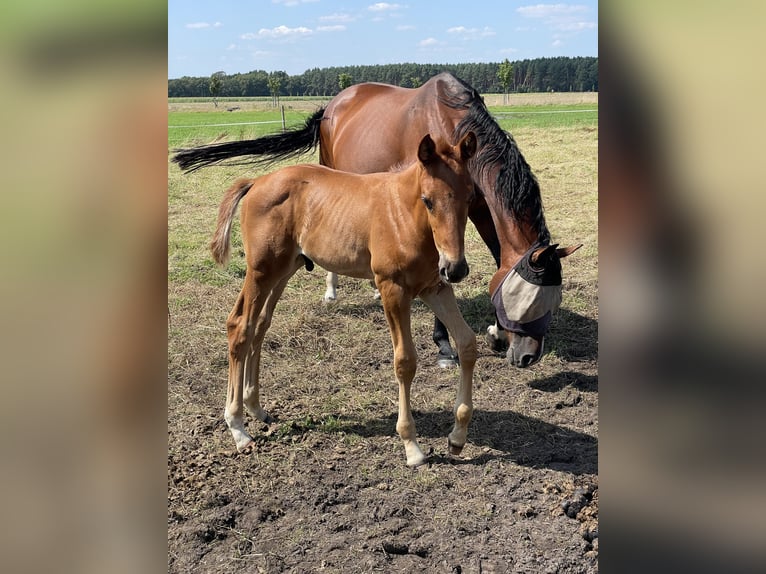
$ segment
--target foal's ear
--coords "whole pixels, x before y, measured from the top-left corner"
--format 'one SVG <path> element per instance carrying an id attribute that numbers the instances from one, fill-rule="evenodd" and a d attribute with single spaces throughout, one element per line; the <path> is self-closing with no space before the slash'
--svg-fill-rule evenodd
<path id="1" fill-rule="evenodd" d="M 418 159 L 424 164 L 426 164 L 433 160 L 436 155 L 436 149 L 435 144 L 430 135 L 431 134 L 426 134 L 421 141 L 419 145 L 418 154 Z"/>
<path id="2" fill-rule="evenodd" d="M 460 151 L 460 156 L 463 161 L 467 160 L 474 156 L 476 152 L 477 148 L 477 140 L 475 134 L 472 132 L 468 132 L 462 139 L 458 144 Z"/>
<path id="3" fill-rule="evenodd" d="M 559 258 L 563 258 L 570 255 L 583 246 L 582 242 L 581 244 L 556 249 L 557 255 L 558 253 Z"/>

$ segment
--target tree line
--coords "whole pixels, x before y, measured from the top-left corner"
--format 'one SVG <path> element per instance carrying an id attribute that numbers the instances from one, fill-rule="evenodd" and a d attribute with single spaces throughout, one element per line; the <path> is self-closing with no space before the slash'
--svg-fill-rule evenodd
<path id="1" fill-rule="evenodd" d="M 207 77 L 185 77 L 168 80 L 168 97 L 225 97 L 290 96 L 331 97 L 348 85 L 365 82 L 380 82 L 406 87 L 417 87 L 438 73 L 447 71 L 466 81 L 481 93 L 528 92 L 567 92 L 598 91 L 598 57 L 555 57 L 497 63 L 435 64 L 417 64 L 413 63 L 378 65 L 313 68 L 293 77 L 282 71 L 268 72 L 261 70 L 228 75 L 218 71 Z"/>

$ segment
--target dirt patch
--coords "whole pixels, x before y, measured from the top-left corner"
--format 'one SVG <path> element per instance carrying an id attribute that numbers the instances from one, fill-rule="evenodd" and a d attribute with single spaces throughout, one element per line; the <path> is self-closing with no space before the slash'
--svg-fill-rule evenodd
<path id="1" fill-rule="evenodd" d="M 541 364 L 526 371 L 513 370 L 482 341 L 476 375 L 474 417 L 463 457 L 450 457 L 446 452 L 457 373 L 432 365 L 435 356 L 425 328 L 431 321 L 425 309 L 416 308 L 421 364 L 414 386 L 414 414 L 423 449 L 431 452 L 429 464 L 414 470 L 405 467 L 403 449 L 395 432 L 396 394 L 388 335 L 379 305 L 362 284 L 355 295 L 329 308 L 317 303 L 313 317 L 277 318 L 264 346 L 263 379 L 265 405 L 277 421 L 269 426 L 251 420 L 248 427 L 258 443 L 253 455 L 237 455 L 222 416 L 226 371 L 225 339 L 221 327 L 203 337 L 218 345 L 178 344 L 170 366 L 168 538 L 170 572 L 413 572 L 596 572 L 598 545 L 597 382 L 593 349 L 575 341 L 567 344 L 554 326 L 550 344 L 561 359 L 548 354 Z M 371 338 L 352 345 L 344 333 L 347 321 L 359 322 Z M 204 309 L 210 289 L 185 292 L 189 308 Z M 197 313 L 198 328 L 204 327 L 208 316 Z M 558 316 L 559 328 L 573 320 Z"/>

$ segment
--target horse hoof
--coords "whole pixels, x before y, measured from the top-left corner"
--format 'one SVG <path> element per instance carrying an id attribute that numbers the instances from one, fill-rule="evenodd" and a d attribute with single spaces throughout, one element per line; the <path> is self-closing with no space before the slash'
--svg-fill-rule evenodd
<path id="1" fill-rule="evenodd" d="M 421 457 L 416 459 L 412 461 L 407 461 L 407 467 L 413 470 L 423 466 L 424 465 L 428 462 L 428 458 L 424 456 Z"/>
<path id="2" fill-rule="evenodd" d="M 239 446 L 237 447 L 237 451 L 239 454 L 243 454 L 247 455 L 252 453 L 254 449 L 255 443 L 253 440 L 251 440 L 243 446 Z"/>
<path id="3" fill-rule="evenodd" d="M 458 445 L 454 444 L 448 437 L 448 441 L 449 453 L 454 456 L 459 456 L 461 453 L 464 447 L 464 445 Z"/>
<path id="4" fill-rule="evenodd" d="M 455 355 L 447 355 L 439 354 L 437 360 L 437 365 L 442 368 L 453 368 L 459 366 L 459 358 Z"/>

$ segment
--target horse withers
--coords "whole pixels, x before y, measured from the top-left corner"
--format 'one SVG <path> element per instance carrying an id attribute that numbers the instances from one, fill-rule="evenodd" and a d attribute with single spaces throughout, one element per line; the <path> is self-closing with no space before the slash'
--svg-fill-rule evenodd
<path id="1" fill-rule="evenodd" d="M 385 171 L 400 163 L 414 161 L 418 140 L 424 133 L 455 143 L 470 131 L 476 135 L 479 148 L 467 166 L 477 191 L 469 208 L 469 218 L 492 253 L 498 268 L 490 283 L 490 295 L 495 305 L 497 322 L 487 328 L 487 339 L 496 352 L 507 348 L 507 361 L 518 367 L 529 367 L 541 358 L 550 316 L 558 306 L 554 284 L 541 285 L 534 279 L 504 290 L 505 296 L 497 296 L 497 288 L 504 280 L 515 281 L 520 276 L 512 271 L 520 265 L 530 268 L 543 267 L 549 271 L 546 282 L 557 281 L 560 294 L 561 276 L 560 259 L 572 253 L 577 247 L 550 249 L 551 237 L 546 225 L 538 182 L 512 136 L 501 128 L 490 114 L 478 92 L 468 84 L 446 72 L 431 78 L 418 88 L 412 89 L 377 83 L 356 84 L 342 91 L 323 108 L 316 111 L 300 128 L 255 139 L 220 143 L 178 151 L 173 159 L 182 169 L 191 170 L 241 157 L 244 164 L 264 164 L 296 157 L 319 146 L 320 164 L 356 174 Z M 441 366 L 456 365 L 459 354 L 452 349 L 447 332 L 437 316 L 434 325 L 433 339 L 439 349 L 437 361 Z M 327 281 L 326 298 L 336 298 L 337 277 L 331 274 Z M 509 301 L 519 287 L 524 287 L 522 300 Z"/>
<path id="2" fill-rule="evenodd" d="M 454 146 L 426 135 L 417 146 L 415 162 L 401 171 L 362 175 L 346 173 L 315 165 L 290 166 L 256 179 L 239 179 L 226 193 L 219 209 L 217 228 L 211 246 L 214 259 L 223 265 L 229 258 L 231 224 L 238 205 L 241 201 L 241 226 L 246 264 L 245 283 L 227 321 L 229 368 L 225 418 L 239 451 L 250 449 L 253 440 L 244 427 L 243 407 L 259 420 L 266 422 L 270 418 L 260 404 L 259 373 L 262 344 L 276 305 L 291 276 L 300 268 L 315 263 L 326 269 L 354 277 L 372 279 L 379 290 L 393 345 L 395 375 L 399 385 L 399 403 L 396 429 L 403 442 L 408 466 L 418 466 L 426 460 L 418 444 L 410 404 L 410 389 L 416 368 L 417 357 L 411 334 L 410 314 L 413 298 L 420 297 L 446 325 L 455 340 L 461 359 L 460 383 L 454 408 L 455 424 L 448 438 L 450 452 L 457 455 L 465 444 L 472 411 L 472 376 L 477 355 L 475 334 L 460 315 L 451 284 L 462 280 L 468 272 L 464 251 L 464 238 L 468 209 L 475 189 L 465 164 L 476 152 L 476 137 L 470 132 Z"/>

